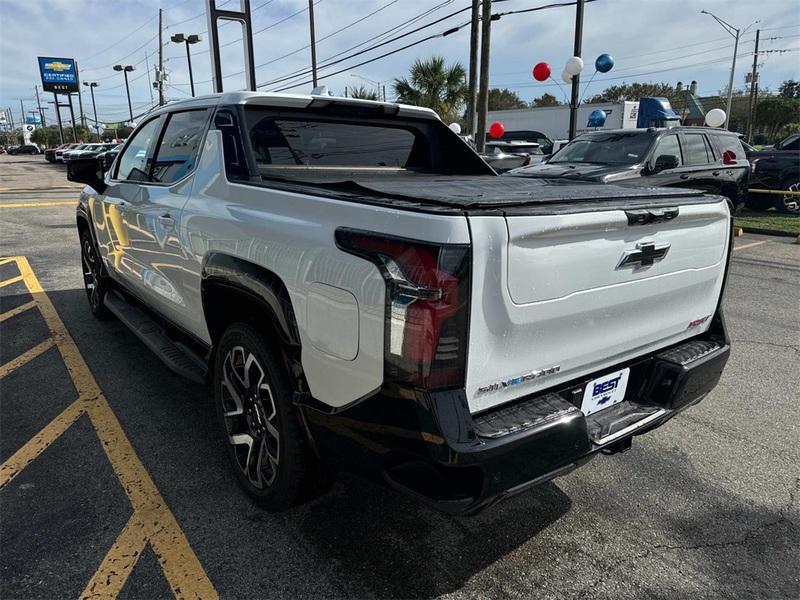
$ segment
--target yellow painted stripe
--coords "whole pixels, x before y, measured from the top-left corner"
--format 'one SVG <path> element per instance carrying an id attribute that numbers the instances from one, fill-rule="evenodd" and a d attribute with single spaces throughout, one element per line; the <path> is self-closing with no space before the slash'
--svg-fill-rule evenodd
<path id="1" fill-rule="evenodd" d="M 17 369 L 23 366 L 32 360 L 36 358 L 53 346 L 54 341 L 51 337 L 13 359 L 1 365 L 0 366 L 0 379 L 4 378 Z"/>
<path id="2" fill-rule="evenodd" d="M 733 251 L 734 250 L 735 251 L 753 247 L 768 243 L 768 239 L 763 241 L 757 241 L 742 245 L 734 245 Z"/>
<path id="3" fill-rule="evenodd" d="M 9 481 L 23 469 L 84 412 L 88 415 L 104 450 L 133 507 L 134 511 L 129 524 L 109 551 L 84 591 L 84 597 L 115 597 L 122 588 L 136 562 L 129 557 L 141 555 L 141 537 L 151 544 L 175 597 L 215 600 L 218 594 L 192 549 L 186 537 L 135 451 L 74 342 L 31 269 L 26 257 L 16 257 L 18 268 L 48 327 L 79 395 L 78 399 L 62 415 L 71 410 L 62 421 L 57 418 L 0 467 L 0 487 Z M 120 572 L 113 571 L 119 567 L 124 567 Z M 74 416 L 68 424 L 64 422 Z"/>
<path id="4" fill-rule="evenodd" d="M 1 281 L 0 282 L 0 288 L 4 287 L 23 280 L 22 274 L 8 279 Z"/>
<path id="5" fill-rule="evenodd" d="M 41 207 L 64 206 L 77 206 L 77 200 L 71 200 L 69 201 L 54 201 L 28 202 L 6 203 L 0 203 L 0 209 L 5 208 L 30 208 Z"/>
<path id="6" fill-rule="evenodd" d="M 28 302 L 8 311 L 4 313 L 0 314 L 0 323 L 1 323 L 30 309 L 35 307 L 36 305 L 35 301 L 30 301 Z"/>
<path id="7" fill-rule="evenodd" d="M 78 191 L 83 188 L 80 186 L 52 186 L 54 187 L 42 188 L 9 188 L 5 187 L 0 189 L 0 193 L 17 192 L 22 193 L 45 192 L 51 191 L 53 190 Z"/>

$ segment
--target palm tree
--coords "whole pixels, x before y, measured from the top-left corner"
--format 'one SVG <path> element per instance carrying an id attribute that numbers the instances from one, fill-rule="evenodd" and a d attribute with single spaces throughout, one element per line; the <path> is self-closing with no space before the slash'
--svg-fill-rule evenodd
<path id="1" fill-rule="evenodd" d="M 373 100 L 380 100 L 378 93 L 375 90 L 369 89 L 362 85 L 358 87 L 351 90 L 350 97 L 358 99 Z"/>
<path id="2" fill-rule="evenodd" d="M 427 60 L 416 59 L 410 70 L 409 78 L 396 78 L 393 83 L 393 88 L 398 102 L 431 108 L 445 121 L 457 120 L 467 97 L 466 71 L 459 62 L 446 66 L 444 57 L 434 56 Z"/>

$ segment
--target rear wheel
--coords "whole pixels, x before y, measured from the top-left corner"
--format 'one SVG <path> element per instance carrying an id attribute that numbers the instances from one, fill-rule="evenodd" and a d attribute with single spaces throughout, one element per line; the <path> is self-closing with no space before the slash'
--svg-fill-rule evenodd
<path id="1" fill-rule="evenodd" d="M 785 194 L 779 197 L 779 200 L 776 206 L 777 209 L 783 212 L 794 214 L 800 213 L 800 185 L 800 181 L 791 179 L 788 179 L 782 185 L 780 189 L 795 193 L 793 194 Z"/>
<path id="2" fill-rule="evenodd" d="M 80 233 L 82 268 L 85 290 L 92 314 L 100 320 L 108 320 L 112 315 L 105 306 L 104 301 L 107 290 L 107 281 L 102 272 L 102 267 L 88 228 L 82 227 Z"/>
<path id="3" fill-rule="evenodd" d="M 214 383 L 216 411 L 229 458 L 240 485 L 258 503 L 269 510 L 278 511 L 291 507 L 297 502 L 311 472 L 311 460 L 296 409 L 291 402 L 291 391 L 286 375 L 258 330 L 246 323 L 234 323 L 222 335 L 216 354 L 214 369 Z"/>

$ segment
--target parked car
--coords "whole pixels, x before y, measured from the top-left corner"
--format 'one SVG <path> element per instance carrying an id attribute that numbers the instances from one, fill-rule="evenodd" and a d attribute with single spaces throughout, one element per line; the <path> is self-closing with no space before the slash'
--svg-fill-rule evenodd
<path id="1" fill-rule="evenodd" d="M 540 162 L 544 156 L 538 143 L 518 141 L 494 141 L 486 143 L 486 150 L 481 156 L 487 163 L 495 169 L 498 173 Z"/>
<path id="2" fill-rule="evenodd" d="M 66 163 L 81 157 L 90 158 L 97 155 L 101 151 L 105 149 L 105 144 L 101 143 L 87 143 L 67 151 L 63 155 L 63 161 Z"/>
<path id="3" fill-rule="evenodd" d="M 633 436 L 652 430 L 703 398 L 717 383 L 730 351 L 721 304 L 731 242 L 730 211 L 724 198 L 686 189 L 642 188 L 564 181 L 557 184 L 521 177 L 500 177 L 427 108 L 333 97 L 233 92 L 167 104 L 144 117 L 107 173 L 96 158 L 69 162 L 68 179 L 85 183 L 76 211 L 85 289 L 91 312 L 100 319 L 114 314 L 175 372 L 213 386 L 219 430 L 240 485 L 270 510 L 286 509 L 321 481 L 321 464 L 347 467 L 441 510 L 469 514 L 576 468 L 597 454 L 628 450 Z"/>
<path id="4" fill-rule="evenodd" d="M 63 154 L 67 151 L 72 150 L 84 145 L 80 143 L 68 143 L 62 148 L 57 149 L 55 153 L 55 162 L 63 162 Z"/>
<path id="5" fill-rule="evenodd" d="M 111 147 L 98 154 L 97 157 L 101 162 L 103 170 L 108 170 L 111 166 L 114 160 L 121 150 L 125 144 L 118 144 L 110 144 Z"/>
<path id="6" fill-rule="evenodd" d="M 691 188 L 725 196 L 735 213 L 744 207 L 750 167 L 740 141 L 735 133 L 706 127 L 674 127 L 669 128 L 627 129 L 587 132 L 574 139 L 544 163 L 516 170 L 511 175 L 541 178 L 581 180 L 608 183 Z"/>
<path id="7" fill-rule="evenodd" d="M 751 164 L 750 189 L 757 189 L 792 192 L 788 194 L 749 193 L 747 203 L 749 207 L 757 209 L 765 209 L 773 207 L 783 212 L 800 213 L 800 177 L 800 134 L 794 134 L 786 138 L 772 147 L 758 151 L 751 147 L 745 152 Z"/>
<path id="8" fill-rule="evenodd" d="M 544 156 L 555 152 L 554 145 L 554 141 L 546 134 L 540 131 L 532 130 L 511 130 L 506 132 L 496 141 L 509 142 L 515 142 L 538 143 Z M 495 140 L 487 135 L 487 143 Z"/>
<path id="9" fill-rule="evenodd" d="M 56 152 L 60 151 L 64 151 L 76 145 L 76 144 L 65 143 L 58 146 L 51 147 L 47 148 L 44 152 L 44 156 L 47 161 L 52 163 L 56 161 Z"/>
<path id="10" fill-rule="evenodd" d="M 30 144 L 23 145 L 19 145 L 8 151 L 8 154 L 13 155 L 33 155 L 40 154 L 40 150 L 36 145 Z"/>

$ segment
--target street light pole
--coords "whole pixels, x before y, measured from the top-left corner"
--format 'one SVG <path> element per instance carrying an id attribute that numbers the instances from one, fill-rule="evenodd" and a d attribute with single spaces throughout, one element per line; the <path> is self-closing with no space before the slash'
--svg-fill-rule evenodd
<path id="1" fill-rule="evenodd" d="M 309 0 L 309 15 L 310 37 L 311 54 L 312 74 L 312 83 L 314 88 L 318 86 L 317 73 L 316 46 L 315 39 L 314 8 L 314 0 Z"/>
<path id="2" fill-rule="evenodd" d="M 95 130 L 99 138 L 99 125 L 97 115 L 95 99 L 94 94 L 94 88 L 98 86 L 98 82 L 92 82 L 84 81 L 83 84 L 91 88 L 90 89 L 92 103 L 94 118 Z"/>
<path id="3" fill-rule="evenodd" d="M 707 14 L 716 20 L 735 40 L 733 56 L 728 88 L 726 108 L 726 118 L 723 127 L 730 130 L 730 118 L 732 103 L 733 90 L 735 71 L 739 40 L 742 34 L 746 32 L 751 26 L 761 21 L 758 20 L 755 21 L 742 30 L 736 28 L 709 11 L 701 10 L 701 14 Z"/>
<path id="4" fill-rule="evenodd" d="M 202 37 L 196 34 L 186 35 L 178 33 L 170 37 L 172 42 L 179 43 L 185 43 L 186 47 L 187 59 L 189 73 L 191 96 L 195 97 L 195 92 L 190 51 L 190 45 L 202 41 Z"/>
<path id="5" fill-rule="evenodd" d="M 124 75 L 125 81 L 126 90 L 127 98 L 129 109 L 130 123 L 134 122 L 133 121 L 133 116 L 131 100 L 129 87 L 128 76 L 128 72 L 135 70 L 135 66 L 131 65 L 114 65 L 113 69 L 116 71 L 122 71 Z"/>
<path id="6" fill-rule="evenodd" d="M 569 140 L 574 139 L 576 135 L 577 123 L 577 114 L 579 99 L 580 74 L 572 76 L 569 129 Z M 575 28 L 574 51 L 573 56 L 580 57 L 582 52 L 582 36 L 584 13 L 584 0 L 577 0 L 576 5 L 576 19 Z"/>

